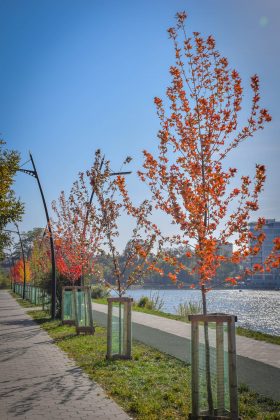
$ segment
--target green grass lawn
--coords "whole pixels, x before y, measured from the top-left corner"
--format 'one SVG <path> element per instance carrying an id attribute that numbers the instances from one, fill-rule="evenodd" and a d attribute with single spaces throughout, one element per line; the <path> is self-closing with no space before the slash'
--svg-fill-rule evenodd
<path id="1" fill-rule="evenodd" d="M 245 336 L 256 340 L 263 341 L 274 344 L 280 345 L 280 336 L 276 336 L 260 332 L 258 332 L 241 327 L 237 327 L 236 332 L 238 335 Z M 146 313 L 163 317 L 165 318 L 177 320 L 185 322 L 190 322 L 186 318 L 179 315 L 167 313 L 161 311 L 146 309 L 148 308 L 139 307 L 135 305 L 132 309 L 134 311 Z M 94 302 L 107 305 L 107 298 L 103 299 L 94 299 Z"/>
<path id="2" fill-rule="evenodd" d="M 191 369 L 189 365 L 175 358 L 135 341 L 133 343 L 133 359 L 127 361 L 119 360 L 109 361 L 105 359 L 106 349 L 106 329 L 97 326 L 95 336 L 76 336 L 74 327 L 62 326 L 60 321 L 51 321 L 46 313 L 42 311 L 33 311 L 29 314 L 47 331 L 57 345 L 63 350 L 94 380 L 99 383 L 108 394 L 134 418 L 150 420 L 177 419 L 186 419 L 191 409 L 191 393 L 190 389 L 191 377 Z M 280 404 L 251 392 L 244 385 L 240 390 L 240 414 L 244 420 L 248 419 L 263 420 L 273 420 L 280 419 Z"/>
<path id="3" fill-rule="evenodd" d="M 274 344 L 280 345 L 280 336 L 276 336 L 264 333 L 251 330 L 243 328 L 244 327 L 237 327 L 236 329 L 236 333 L 239 335 L 249 337 L 247 338 L 252 338 L 256 340 L 263 341 Z"/>

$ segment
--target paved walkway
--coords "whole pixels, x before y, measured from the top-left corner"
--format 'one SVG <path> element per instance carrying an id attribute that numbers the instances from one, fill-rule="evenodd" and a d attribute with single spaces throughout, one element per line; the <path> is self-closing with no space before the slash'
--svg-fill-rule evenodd
<path id="1" fill-rule="evenodd" d="M 33 321 L 10 295 L 7 291 L 0 291 L 0 420 L 18 419 L 39 420 L 94 419 L 111 420 L 115 419 L 124 420 L 129 418 L 115 402 L 108 398 L 100 386 L 91 380 L 54 344 L 48 334 L 44 331 Z"/>

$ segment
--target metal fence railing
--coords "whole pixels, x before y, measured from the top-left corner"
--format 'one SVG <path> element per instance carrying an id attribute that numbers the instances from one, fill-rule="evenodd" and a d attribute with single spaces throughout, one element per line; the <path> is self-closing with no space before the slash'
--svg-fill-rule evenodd
<path id="1" fill-rule="evenodd" d="M 51 300 L 51 296 L 43 289 L 39 287 L 33 285 L 27 284 L 25 287 L 25 300 L 28 301 L 34 305 L 43 307 L 43 310 L 49 310 L 50 308 Z M 23 295 L 23 284 L 21 283 L 14 283 L 13 286 L 14 293 L 22 297 Z"/>

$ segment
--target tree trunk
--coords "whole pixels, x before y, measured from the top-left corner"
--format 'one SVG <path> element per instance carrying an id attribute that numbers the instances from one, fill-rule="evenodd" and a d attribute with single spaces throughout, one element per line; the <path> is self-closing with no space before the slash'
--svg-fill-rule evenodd
<path id="1" fill-rule="evenodd" d="M 215 415 L 214 414 L 213 395 L 212 394 L 211 375 L 210 366 L 210 350 L 209 337 L 208 330 L 209 332 L 208 322 L 204 322 L 204 327 L 205 349 L 205 360 L 206 370 L 205 374 L 206 374 L 207 396 L 209 415 L 211 416 Z M 201 287 L 202 294 L 203 314 L 207 315 L 206 293 L 205 286 Z"/>
<path id="2" fill-rule="evenodd" d="M 121 311 L 121 302 L 119 302 L 119 353 L 121 356 L 122 352 L 122 328 Z"/>

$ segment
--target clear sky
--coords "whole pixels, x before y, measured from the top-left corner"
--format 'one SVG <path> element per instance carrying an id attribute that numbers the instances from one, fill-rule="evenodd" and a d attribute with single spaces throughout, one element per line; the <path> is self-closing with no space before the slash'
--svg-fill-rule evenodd
<path id="1" fill-rule="evenodd" d="M 187 10 L 188 15 L 187 28 L 189 32 L 198 31 L 205 35 L 213 34 L 217 42 L 217 48 L 229 58 L 230 64 L 240 72 L 244 84 L 249 84 L 249 76 L 255 73 L 260 75 L 262 103 L 272 113 L 273 121 L 251 141 L 241 147 L 234 157 L 235 163 L 244 174 L 251 173 L 256 163 L 264 163 L 268 170 L 266 189 L 262 196 L 260 215 L 270 218 L 280 219 L 279 169 L 280 161 L 279 131 L 280 125 L 279 107 L 280 89 L 279 77 L 280 59 L 280 0 L 50 0 L 0 0 L 0 131 L 8 147 L 20 150 L 23 162 L 28 159 L 28 150 L 32 152 L 49 205 L 62 189 L 68 191 L 78 172 L 90 167 L 95 149 L 102 148 L 114 169 L 118 169 L 123 158 L 128 154 L 135 158 L 131 166 L 134 173 L 128 180 L 130 190 L 134 198 L 145 198 L 145 190 L 135 174 L 142 161 L 141 153 L 142 149 L 155 150 L 156 136 L 159 125 L 153 102 L 153 96 L 163 96 L 169 81 L 168 68 L 174 61 L 172 45 L 165 30 L 174 24 L 174 16 L 177 11 Z M 20 226 L 21 231 L 45 225 L 43 209 L 35 179 L 20 173 L 16 178 L 15 191 L 26 204 L 26 213 Z"/>

